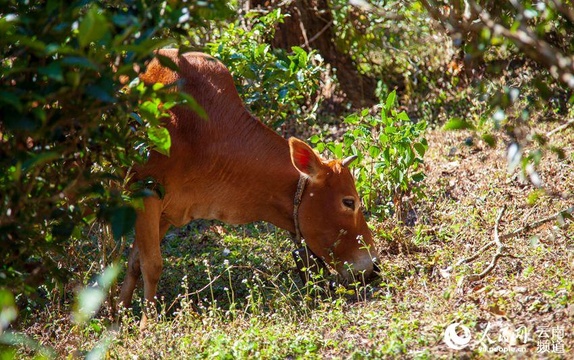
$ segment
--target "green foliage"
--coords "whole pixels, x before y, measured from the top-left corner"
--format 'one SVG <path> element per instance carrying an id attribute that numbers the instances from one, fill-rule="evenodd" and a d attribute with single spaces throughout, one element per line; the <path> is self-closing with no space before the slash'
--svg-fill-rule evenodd
<path id="1" fill-rule="evenodd" d="M 341 52 L 350 53 L 360 71 L 382 80 L 379 85 L 383 94 L 398 88 L 402 96 L 408 98 L 420 96 L 436 85 L 438 72 L 442 59 L 442 53 L 437 53 L 434 47 L 428 45 L 432 37 L 438 37 L 432 25 L 426 18 L 424 10 L 418 1 L 388 1 L 372 0 L 353 3 L 345 0 L 335 0 L 330 2 L 334 20 L 336 43 Z M 417 108 L 418 113 L 423 110 Z"/>
<path id="2" fill-rule="evenodd" d="M 17 310 L 15 302 L 14 297 L 11 292 L 5 289 L 0 288 L 0 336 L 7 329 L 10 323 L 16 319 L 17 315 Z"/>
<path id="3" fill-rule="evenodd" d="M 356 174 L 356 184 L 366 210 L 376 215 L 393 212 L 392 203 L 400 220 L 404 219 L 404 196 L 412 196 L 414 201 L 420 199 L 424 194 L 420 184 L 425 177 L 422 167 L 424 155 L 428 147 L 427 141 L 423 136 L 427 126 L 426 121 L 412 122 L 404 111 L 399 111 L 395 108 L 396 92 L 392 91 L 387 97 L 385 102 L 381 103 L 379 116 L 370 115 L 367 110 L 347 116 L 344 121 L 349 127 L 343 137 L 343 143 L 331 142 L 324 142 L 321 136 L 315 134 L 311 139 L 319 151 L 330 150 L 336 157 L 341 158 L 356 154 L 363 165 L 358 168 Z"/>
<path id="4" fill-rule="evenodd" d="M 230 23 L 207 47 L 210 53 L 221 60 L 229 68 L 235 79 L 237 88 L 251 112 L 273 128 L 277 128 L 286 122 L 291 124 L 312 118 L 318 105 L 316 101 L 322 63 L 321 59 L 312 52 L 307 52 L 299 47 L 293 47 L 290 52 L 280 49 L 272 49 L 268 42 L 274 37 L 275 25 L 283 21 L 284 16 L 278 9 L 260 17 L 257 13 L 249 13 L 245 16 L 246 26 L 240 25 L 239 21 Z"/>
<path id="5" fill-rule="evenodd" d="M 446 130 L 450 130 L 475 129 L 475 126 L 471 123 L 462 119 L 458 118 L 451 118 L 449 121 L 444 124 L 443 129 Z"/>
<path id="6" fill-rule="evenodd" d="M 104 331 L 100 321 L 93 319 L 95 315 L 100 308 L 119 272 L 119 267 L 114 264 L 105 269 L 103 273 L 97 277 L 94 283 L 79 290 L 76 295 L 72 318 L 74 325 L 73 332 L 95 332 L 100 334 Z M 12 294 L 8 291 L 0 289 L 0 359 L 15 359 L 17 349 L 35 352 L 36 358 L 54 359 L 58 356 L 54 350 L 23 333 L 8 329 L 9 322 L 15 320 L 17 311 Z M 95 359 L 104 358 L 107 348 L 111 344 L 109 336 L 105 336 L 86 354 L 86 358 Z"/>
<path id="7" fill-rule="evenodd" d="M 32 293 L 39 283 L 51 284 L 66 277 L 67 271 L 73 266 L 64 249 L 70 239 L 87 239 L 82 233 L 86 225 L 97 219 L 109 223 L 116 239 L 131 231 L 135 219 L 132 198 L 147 195 L 143 190 L 131 196 L 111 183 L 122 184 L 127 169 L 136 162 L 144 160 L 151 148 L 167 154 L 170 144 L 169 134 L 162 127 L 160 120 L 171 105 L 186 104 L 198 110 L 192 99 L 157 88 L 147 88 L 140 84 L 135 89 L 125 85 L 137 76 L 135 67 L 143 68 L 155 49 L 174 43 L 181 32 L 190 25 L 203 2 L 159 2 L 143 0 L 94 2 L 90 1 L 67 2 L 63 1 L 27 2 L 2 0 L 0 15 L 0 49 L 3 55 L 0 79 L 0 287 L 6 287 L 16 293 Z"/>

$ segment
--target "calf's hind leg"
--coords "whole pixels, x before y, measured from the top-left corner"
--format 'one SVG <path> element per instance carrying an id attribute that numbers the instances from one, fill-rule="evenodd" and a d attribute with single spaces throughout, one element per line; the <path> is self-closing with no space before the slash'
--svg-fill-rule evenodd
<path id="1" fill-rule="evenodd" d="M 139 254 L 138 248 L 136 243 L 134 243 L 130 252 L 129 256 L 127 269 L 126 274 L 121 290 L 120 295 L 120 304 L 128 309 L 131 305 L 133 294 L 141 273 Z"/>

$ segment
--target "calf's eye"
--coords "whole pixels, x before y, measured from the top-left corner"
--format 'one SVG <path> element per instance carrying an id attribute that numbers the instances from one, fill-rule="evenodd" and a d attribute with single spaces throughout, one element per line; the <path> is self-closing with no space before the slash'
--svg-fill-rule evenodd
<path id="1" fill-rule="evenodd" d="M 355 210 L 355 201 L 354 199 L 346 198 L 344 199 L 343 200 L 343 205 L 348 208 L 352 210 Z"/>

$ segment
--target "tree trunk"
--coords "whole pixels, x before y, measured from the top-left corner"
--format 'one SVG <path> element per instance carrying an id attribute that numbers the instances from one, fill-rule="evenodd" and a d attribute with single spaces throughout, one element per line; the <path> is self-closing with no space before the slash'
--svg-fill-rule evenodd
<path id="1" fill-rule="evenodd" d="M 355 63 L 349 54 L 339 51 L 335 42 L 333 17 L 327 0 L 296 0 L 289 3 L 283 8 L 283 12 L 290 14 L 283 23 L 279 25 L 271 45 L 278 48 L 289 49 L 293 46 L 300 46 L 308 50 L 314 49 L 335 69 L 341 89 L 354 107 L 373 106 L 377 101 L 375 94 L 376 83 L 375 79 L 359 72 Z M 278 1 L 274 0 L 251 0 L 251 7 L 261 6 L 266 7 L 274 7 Z"/>

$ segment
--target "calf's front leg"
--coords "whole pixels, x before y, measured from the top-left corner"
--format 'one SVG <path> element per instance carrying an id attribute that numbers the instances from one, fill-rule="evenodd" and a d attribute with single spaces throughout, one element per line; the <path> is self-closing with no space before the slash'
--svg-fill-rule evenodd
<path id="1" fill-rule="evenodd" d="M 133 293 L 140 275 L 143 274 L 144 288 L 144 298 L 147 303 L 144 307 L 144 314 L 142 317 L 142 324 L 145 323 L 145 316 L 147 306 L 154 305 L 157 286 L 163 267 L 160 245 L 161 240 L 169 228 L 169 223 L 161 219 L 162 207 L 162 203 L 160 199 L 156 198 L 146 198 L 144 201 L 144 209 L 138 212 L 135 229 L 135 241 L 129 257 L 126 277 L 122 286 L 120 297 L 120 301 L 124 307 L 129 307 L 131 304 Z"/>

